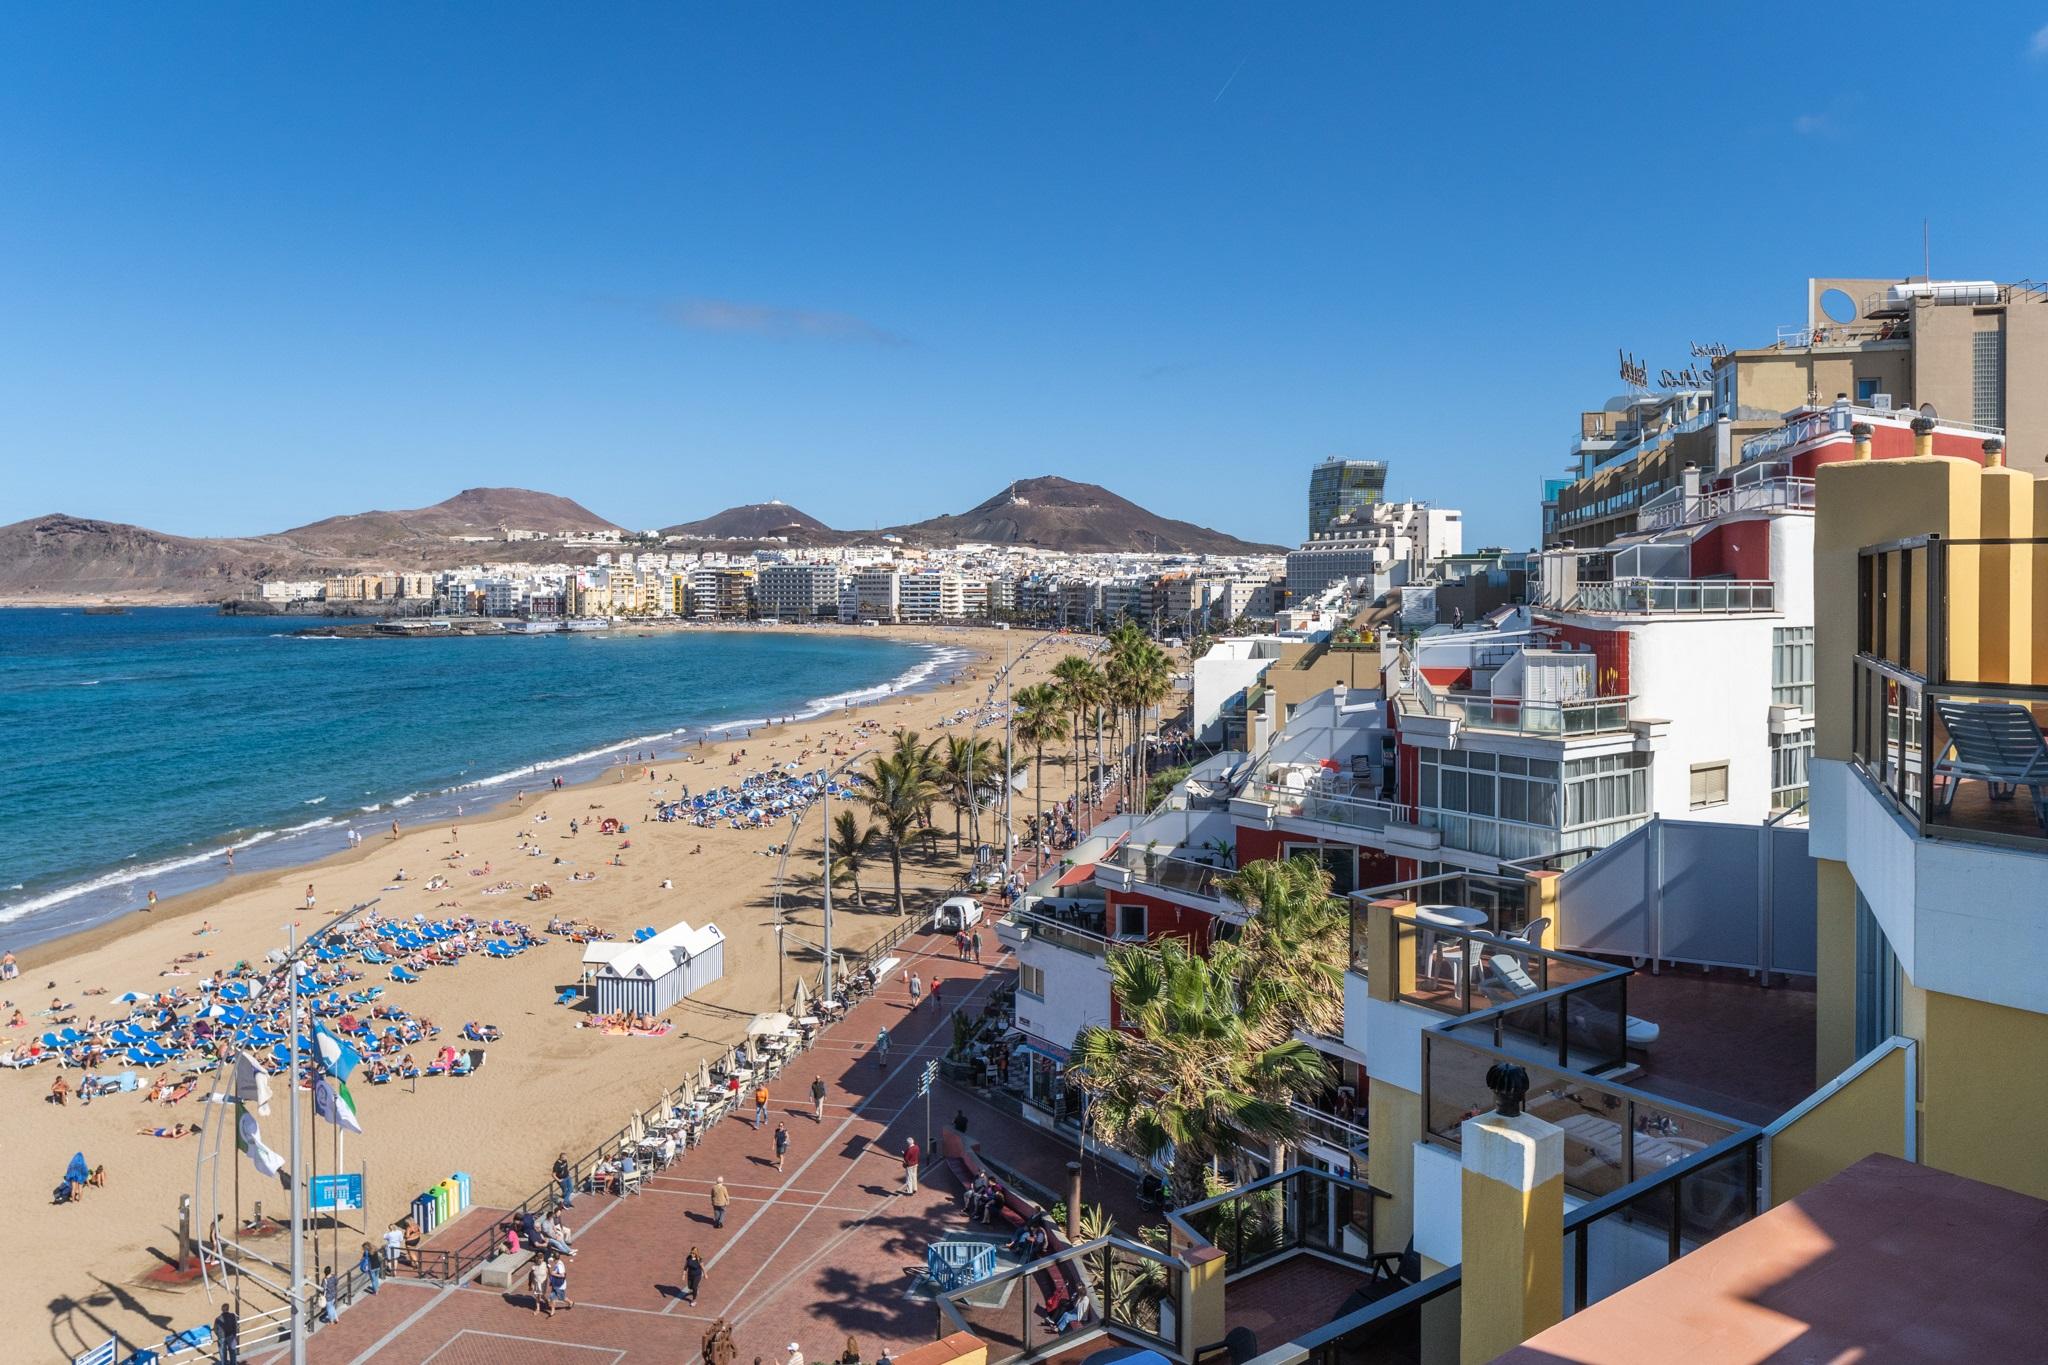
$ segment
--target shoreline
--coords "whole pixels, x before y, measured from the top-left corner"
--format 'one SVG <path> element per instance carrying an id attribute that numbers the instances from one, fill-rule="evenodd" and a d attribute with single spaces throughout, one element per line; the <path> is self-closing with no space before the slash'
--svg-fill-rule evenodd
<path id="1" fill-rule="evenodd" d="M 1036 644 L 1015 675 L 1019 686 L 1044 680 L 1062 651 L 1058 636 L 938 633 L 932 638 L 972 650 L 951 682 L 705 747 L 704 765 L 615 763 L 561 792 L 544 785 L 473 819 L 425 821 L 302 869 L 251 872 L 20 955 L 24 968 L 7 995 L 34 1018 L 7 1039 L 18 1046 L 49 1025 L 39 1007 L 60 998 L 79 1017 L 122 1018 L 121 991 L 163 992 L 281 945 L 293 919 L 306 931 L 349 906 L 378 899 L 377 914 L 394 921 L 424 915 L 522 919 L 537 931 L 556 913 L 626 938 L 640 925 L 715 924 L 725 936 L 723 976 L 664 1013 L 665 1037 L 620 1037 L 594 1026 L 588 1003 L 558 1006 L 560 990 L 579 979 L 581 950 L 554 937 L 508 961 L 476 954 L 397 985 L 380 966 L 359 979 L 419 1018 L 439 1021 L 452 1036 L 473 1019 L 504 1030 L 475 1077 L 356 1087 L 364 1132 L 347 1137 L 347 1165 L 374 1175 L 355 1236 L 374 1237 L 416 1192 L 458 1169 L 472 1173 L 477 1202 L 507 1208 L 541 1184 L 558 1150 L 575 1156 L 699 1066 L 742 1040 L 753 1017 L 785 1006 L 797 978 L 817 974 L 823 930 L 819 819 L 739 827 L 654 818 L 682 781 L 694 792 L 771 768 L 863 765 L 901 727 L 935 739 L 1002 721 L 982 717 L 989 681 L 1006 652 Z M 211 1315 L 135 1281 L 175 1232 L 176 1200 L 195 1179 L 192 1147 L 137 1134 L 152 1124 L 195 1118 L 190 1100 L 168 1113 L 130 1093 L 62 1106 L 46 1102 L 47 1065 L 1 1080 L 14 1099 L 0 1108 L 0 1134 L 22 1172 L 55 1175 L 75 1151 L 106 1165 L 116 1194 L 63 1205 L 24 1201 L 21 1235 L 60 1252 L 25 1267 L 18 1287 L 28 1303 L 58 1305 L 0 1326 L 0 1357 L 30 1359 L 49 1341 L 119 1330 L 140 1341 Z M 836 953 L 853 957 L 901 924 L 886 857 L 836 885 L 833 940 Z M 974 854 L 954 848 L 952 812 L 941 806 L 933 823 L 946 836 L 903 860 L 904 907 L 915 918 L 955 887 Z M 242 1201 L 275 1202 L 279 1191 L 231 1159 L 216 1171 L 238 1170 Z M 490 883 L 550 881 L 556 892 L 544 905 Z M 1072 774 L 1058 761 L 1044 765 L 1047 803 L 1064 797 Z M 89 1310 L 78 1308 L 108 1284 L 134 1287 L 131 1297 Z M 284 1141 L 283 1117 L 273 1113 L 262 1126 L 273 1149 Z M 615 837 L 588 828 L 601 815 L 627 824 Z M 318 886 L 318 911 L 303 900 L 309 882 Z M 328 1129 L 315 1123 L 324 1168 Z"/>
<path id="2" fill-rule="evenodd" d="M 134 915 L 148 913 L 161 918 L 172 904 L 216 903 L 258 879 L 339 864 L 386 842 L 381 830 L 394 817 L 415 828 L 460 820 L 487 820 L 524 791 L 516 783 L 562 775 L 570 788 L 581 787 L 615 768 L 626 751 L 646 754 L 651 762 L 670 762 L 732 740 L 838 715 L 852 716 L 862 708 L 938 690 L 980 664 L 991 662 L 989 651 L 971 643 L 983 628 L 968 626 L 845 626 L 672 622 L 649 624 L 668 633 L 747 634 L 764 631 L 832 637 L 844 630 L 920 648 L 926 657 L 874 685 L 807 699 L 801 708 L 785 716 L 749 717 L 628 737 L 574 754 L 543 756 L 513 769 L 444 787 L 413 789 L 344 814 L 320 815 L 302 823 L 247 827 L 188 840 L 183 851 L 168 852 L 131 871 L 115 864 L 70 883 L 48 888 L 24 899 L 43 902 L 0 922 L 0 948 L 10 948 L 23 965 L 57 960 L 85 941 L 97 944 L 135 925 Z M 59 919 L 66 905 L 82 900 L 101 901 L 116 892 L 132 903 L 81 910 L 81 923 L 65 924 Z M 152 884 L 172 886 L 152 913 L 137 904 Z M 374 827 L 355 848 L 340 842 L 351 828 Z M 225 866 L 221 853 L 230 848 L 245 855 L 240 869 Z M 962 643 L 947 644 L 944 635 L 961 635 Z M 404 814 L 418 803 L 414 821 Z"/>

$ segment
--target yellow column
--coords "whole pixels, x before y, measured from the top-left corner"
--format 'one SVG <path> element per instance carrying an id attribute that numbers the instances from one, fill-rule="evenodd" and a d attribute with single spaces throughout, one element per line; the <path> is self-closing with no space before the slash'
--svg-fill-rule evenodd
<path id="1" fill-rule="evenodd" d="M 1227 1332 L 1225 1280 L 1227 1257 L 1223 1251 L 1212 1246 L 1174 1245 L 1172 1251 L 1188 1265 L 1180 1311 L 1185 1328 L 1182 1339 L 1190 1344 L 1201 1345 L 1221 1341 Z"/>
<path id="2" fill-rule="evenodd" d="M 1846 864 L 1817 858 L 1815 1027 L 1816 1031 L 1816 1088 L 1839 1074 L 1856 1060 L 1857 975 L 1856 948 L 1857 888 Z"/>
<path id="3" fill-rule="evenodd" d="M 1980 678 L 1993 682 L 2026 683 L 2032 671 L 2032 616 L 2034 597 L 2034 557 L 2031 545 L 1985 546 L 1980 565 L 1979 621 Z M 1995 438 L 1984 442 L 1985 464 L 1980 483 L 1980 535 L 1987 539 L 2029 540 L 2035 529 L 2033 477 L 2004 466 L 2003 443 Z"/>
<path id="4" fill-rule="evenodd" d="M 1510 1117 L 1495 1113 L 1467 1120 L 1462 1126 L 1462 1261 L 1460 1354 L 1465 1365 L 1487 1362 L 1562 1319 L 1563 1282 L 1563 1134 L 1557 1127 L 1524 1112 Z"/>
<path id="5" fill-rule="evenodd" d="M 1413 1235 L 1414 1221 L 1413 1167 L 1415 1146 L 1424 1132 L 1421 1095 L 1383 1080 L 1374 1079 L 1369 1088 L 1369 1121 L 1373 1136 L 1366 1179 L 1377 1188 L 1386 1191 L 1389 1198 L 1376 1201 L 1373 1216 L 1373 1252 L 1396 1251 L 1405 1248 Z"/>
<path id="6" fill-rule="evenodd" d="M 1559 926 L 1559 892 L 1562 874 L 1551 869 L 1527 873 L 1527 903 L 1529 922 L 1543 917 L 1549 921 L 1538 940 L 1539 946 L 1549 949 L 1557 946 Z"/>
<path id="7" fill-rule="evenodd" d="M 1414 992 L 1416 984 L 1416 936 L 1412 927 L 1394 922 L 1394 914 L 1413 914 L 1414 902 L 1389 899 L 1370 902 L 1368 906 L 1368 989 L 1373 1000 L 1392 1001 Z"/>

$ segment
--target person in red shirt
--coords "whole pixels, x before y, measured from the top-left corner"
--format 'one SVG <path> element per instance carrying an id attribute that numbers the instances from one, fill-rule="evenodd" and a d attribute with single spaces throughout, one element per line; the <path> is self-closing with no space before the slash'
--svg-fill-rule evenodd
<path id="1" fill-rule="evenodd" d="M 920 1151 L 914 1138 L 906 1142 L 902 1158 L 902 1163 L 904 1174 L 904 1187 L 902 1192 L 907 1195 L 915 1195 L 918 1191 L 918 1173 L 920 1162 Z"/>

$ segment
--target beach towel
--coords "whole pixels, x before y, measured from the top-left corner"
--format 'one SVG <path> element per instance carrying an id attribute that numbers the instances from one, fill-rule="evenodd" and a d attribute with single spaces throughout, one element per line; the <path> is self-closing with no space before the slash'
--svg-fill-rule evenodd
<path id="1" fill-rule="evenodd" d="M 75 1154 L 68 1165 L 64 1177 L 65 1183 L 83 1185 L 90 1177 L 90 1169 L 81 1152 Z"/>

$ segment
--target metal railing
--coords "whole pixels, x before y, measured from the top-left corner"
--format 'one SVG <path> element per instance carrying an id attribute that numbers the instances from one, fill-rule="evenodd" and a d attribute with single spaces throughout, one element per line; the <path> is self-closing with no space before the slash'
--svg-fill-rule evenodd
<path id="1" fill-rule="evenodd" d="M 1418 1362 L 1459 1359 L 1461 1268 L 1454 1266 L 1418 1283 L 1406 1286 L 1252 1359 L 1247 1365 L 1413 1365 Z"/>
<path id="2" fill-rule="evenodd" d="M 1110 1235 L 1026 1264 L 1011 1266 L 975 1283 L 935 1296 L 935 1341 L 957 1332 L 971 1333 L 986 1347 L 989 1365 L 1031 1358 L 1069 1337 L 1102 1330 L 1122 1341 L 1154 1347 L 1174 1359 L 1185 1359 L 1187 1326 L 1179 1312 L 1187 1271 L 1184 1261 L 1153 1248 Z"/>
<path id="3" fill-rule="evenodd" d="M 1008 918 L 1009 922 L 1025 930 L 1032 939 L 1072 951 L 1098 957 L 1106 956 L 1113 942 L 1099 931 L 1104 922 L 1101 913 L 1088 915 L 1084 924 L 1079 913 L 1071 917 L 1063 917 L 1037 910 L 1013 910 Z"/>
<path id="4" fill-rule="evenodd" d="M 1631 578 L 1607 583 L 1582 583 L 1568 610 L 1632 614 L 1775 613 L 1775 585 L 1769 580 Z"/>
<path id="5" fill-rule="evenodd" d="M 1363 1268 L 1374 1259 L 1373 1225 L 1375 1200 L 1389 1196 L 1366 1182 L 1302 1165 L 1166 1213 L 1167 1223 L 1194 1243 L 1224 1251 L 1226 1276 L 1234 1276 L 1305 1251 Z"/>
<path id="6" fill-rule="evenodd" d="M 1631 697 L 1598 697 L 1559 701 L 1494 698 L 1468 694 L 1452 694 L 1449 705 L 1462 710 L 1463 725 L 1469 729 L 1538 735 L 1571 736 L 1619 732 L 1629 729 Z"/>
<path id="7" fill-rule="evenodd" d="M 1097 869 L 1113 869 L 1126 884 L 1134 882 L 1215 902 L 1219 911 L 1235 905 L 1224 889 L 1234 869 L 1132 845 L 1128 841 L 1097 862 Z"/>
<path id="8" fill-rule="evenodd" d="M 1633 1284 L 1755 1216 L 1760 1210 L 1763 1132 L 1748 1126 L 1654 1174 L 1569 1211 L 1564 1220 L 1564 1314 L 1569 1316 Z"/>
<path id="9" fill-rule="evenodd" d="M 1852 664 L 1851 757 L 1859 769 L 1890 799 L 1921 836 L 1950 837 L 2038 850 L 2048 844 L 2048 739 L 2043 739 L 2042 718 L 2048 715 L 2048 686 L 1961 678 L 1954 674 L 1948 621 L 1951 565 L 1958 554 L 1973 558 L 1972 568 L 1989 573 L 1986 563 L 2024 551 L 2048 554 L 2048 538 L 1954 539 L 1931 535 L 1864 548 L 1859 554 L 1858 651 Z"/>
<path id="10" fill-rule="evenodd" d="M 1370 1131 L 1362 1125 L 1297 1101 L 1290 1101 L 1290 1107 L 1305 1136 L 1339 1150 L 1362 1156 L 1369 1153 Z"/>
<path id="11" fill-rule="evenodd" d="M 1239 798 L 1268 806 L 1275 815 L 1368 830 L 1383 830 L 1388 822 L 1401 820 L 1404 816 L 1398 807 L 1381 801 L 1282 787 L 1267 783 L 1248 783 Z"/>
<path id="12" fill-rule="evenodd" d="M 1748 1128 L 1736 1120 L 1599 1078 L 1580 1068 L 1539 1061 L 1523 1052 L 1461 1037 L 1486 1023 L 1465 1019 L 1422 1032 L 1424 1140 L 1453 1151 L 1462 1150 L 1462 1122 L 1492 1109 L 1497 1103 L 1485 1080 L 1489 1068 L 1504 1060 L 1523 1066 L 1531 1079 L 1526 1111 L 1563 1130 L 1565 1137 L 1565 1182 L 1569 1188 L 1595 1197 L 1608 1194 L 1681 1163 Z"/>
<path id="13" fill-rule="evenodd" d="M 1731 487 L 1705 488 L 1688 499 L 1682 487 L 1671 488 L 1637 508 L 1637 531 L 1672 529 L 1713 519 L 1728 513 L 1767 510 L 1810 510 L 1814 505 L 1814 481 L 1806 478 L 1782 477 L 1738 483 Z"/>
<path id="14" fill-rule="evenodd" d="M 1485 930 L 1442 927 L 1408 915 L 1394 914 L 1395 958 L 1415 963 L 1413 988 L 1399 992 L 1399 999 L 1440 1013 L 1461 1017 L 1489 1016 L 1493 1046 L 1515 1041 L 1521 1050 L 1566 1063 L 1590 1050 L 1590 1066 L 1620 1065 L 1624 1058 L 1619 1037 L 1625 1013 L 1625 980 L 1633 969 L 1512 939 Z M 1588 1019 L 1597 1010 L 1604 1018 Z"/>

